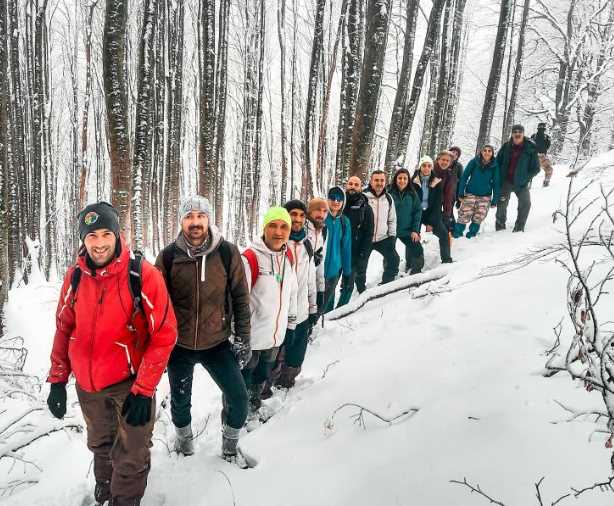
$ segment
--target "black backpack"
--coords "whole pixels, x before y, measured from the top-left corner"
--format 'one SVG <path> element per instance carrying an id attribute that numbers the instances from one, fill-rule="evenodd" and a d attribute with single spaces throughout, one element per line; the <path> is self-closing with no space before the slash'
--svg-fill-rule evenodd
<path id="1" fill-rule="evenodd" d="M 129 260 L 129 288 L 133 303 L 133 309 L 132 320 L 139 311 L 144 315 L 144 311 L 141 293 L 142 289 L 142 270 L 143 254 L 139 251 L 133 251 Z M 81 268 L 77 265 L 74 269 L 71 276 L 72 305 L 75 306 L 77 289 L 81 279 L 82 273 Z"/>

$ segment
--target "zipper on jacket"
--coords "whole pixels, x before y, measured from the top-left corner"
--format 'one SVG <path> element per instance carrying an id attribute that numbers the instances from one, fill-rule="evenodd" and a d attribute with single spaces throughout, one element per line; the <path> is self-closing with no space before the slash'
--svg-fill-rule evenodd
<path id="1" fill-rule="evenodd" d="M 282 296 L 285 273 L 286 259 L 285 249 L 282 249 L 282 256 L 283 272 L 280 265 L 279 269 L 281 276 L 281 281 L 279 285 L 279 307 L 276 318 L 276 325 L 274 330 L 273 339 L 273 348 L 277 344 L 277 340 L 276 336 L 279 329 L 279 318 L 281 313 L 282 305 Z"/>
<path id="2" fill-rule="evenodd" d="M 91 386 L 92 390 L 96 391 L 94 384 L 92 371 L 94 343 L 96 324 L 102 303 L 103 303 L 104 293 L 105 290 L 99 286 L 97 286 L 97 296 L 99 292 L 101 294 L 97 298 L 97 302 L 92 322 L 92 326 L 90 342 L 89 372 Z"/>
<path id="3" fill-rule="evenodd" d="M 378 228 L 379 216 L 379 197 L 375 196 L 376 198 L 376 206 L 377 208 L 375 222 L 375 227 L 373 239 L 374 243 L 376 241 Z"/>
<path id="4" fill-rule="evenodd" d="M 199 324 L 199 283 L 200 285 L 199 279 L 198 266 L 199 262 L 197 260 L 195 263 L 196 274 L 195 278 L 196 282 L 196 319 L 195 324 L 194 345 L 194 349 L 197 349 L 198 332 Z"/>

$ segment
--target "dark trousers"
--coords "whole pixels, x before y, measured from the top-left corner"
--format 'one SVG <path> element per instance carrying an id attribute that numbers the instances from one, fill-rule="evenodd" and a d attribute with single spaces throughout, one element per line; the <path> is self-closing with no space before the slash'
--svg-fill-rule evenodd
<path id="1" fill-rule="evenodd" d="M 372 243 L 371 249 L 366 252 L 365 258 L 361 260 L 359 268 L 356 273 L 356 283 L 359 293 L 364 291 L 366 280 L 366 272 L 370 256 L 372 251 L 376 251 L 383 256 L 383 267 L 382 284 L 387 283 L 394 280 L 398 273 L 400 258 L 396 251 L 396 239 L 393 237 L 389 237 L 380 241 Z"/>
<path id="2" fill-rule="evenodd" d="M 273 348 L 265 350 L 253 350 L 250 362 L 243 368 L 242 372 L 243 378 L 248 389 L 252 386 L 264 384 L 270 377 L 275 364 L 279 348 Z"/>
<path id="3" fill-rule="evenodd" d="M 352 269 L 352 281 L 351 288 L 353 289 L 354 283 L 359 294 L 360 293 L 364 292 L 366 288 L 366 273 L 370 254 L 370 250 L 368 250 L 361 255 L 363 256 L 357 256 L 353 258 Z M 350 287 L 346 288 L 349 290 Z M 343 292 L 343 285 L 342 290 Z"/>
<path id="4" fill-rule="evenodd" d="M 433 234 L 439 239 L 440 253 L 441 260 L 442 262 L 451 260 L 450 245 L 450 241 L 448 227 L 444 223 L 442 218 L 437 220 L 433 220 L 433 222 L 423 222 L 424 226 L 425 225 L 431 226 Z"/>
<path id="5" fill-rule="evenodd" d="M 499 200 L 497 204 L 496 219 L 496 229 L 501 230 L 506 228 L 507 215 L 507 211 L 512 191 L 516 195 L 518 202 L 517 218 L 514 228 L 516 230 L 524 230 L 531 206 L 530 191 L 528 186 L 521 188 L 515 188 L 513 184 L 506 180 L 501 186 L 501 192 Z"/>
<path id="6" fill-rule="evenodd" d="M 205 368 L 222 392 L 223 396 L 223 406 L 222 421 L 233 428 L 239 429 L 243 426 L 247 417 L 248 403 L 248 397 L 245 383 L 238 364 L 228 340 L 211 349 L 205 350 L 190 350 L 177 346 L 172 351 L 168 365 L 168 373 L 171 390 L 171 409 L 172 421 L 176 427 L 185 427 L 191 423 L 191 403 L 194 366 L 199 363 Z"/>
<path id="7" fill-rule="evenodd" d="M 330 278 L 325 279 L 324 305 L 324 309 L 323 312 L 326 313 L 333 310 L 335 305 L 335 294 L 338 283 L 341 276 L 339 272 L 337 275 Z"/>
<path id="8" fill-rule="evenodd" d="M 424 252 L 420 241 L 415 242 L 409 237 L 400 237 L 398 238 L 405 246 L 406 273 L 408 270 L 412 274 L 420 273 L 424 265 Z"/>
<path id="9" fill-rule="evenodd" d="M 285 363 L 287 367 L 300 368 L 304 361 L 306 353 L 310 327 L 309 318 L 296 326 L 293 338 L 284 340 L 285 358 Z"/>
<path id="10" fill-rule="evenodd" d="M 143 497 L 145 490 L 150 467 L 150 451 L 152 434 L 155 418 L 155 396 L 152 400 L 152 415 L 150 421 L 144 426 L 130 426 L 121 415 L 122 406 L 129 393 L 134 380 L 131 379 L 108 387 L 101 391 L 92 393 L 84 391 L 77 385 L 76 390 L 87 429 L 87 445 L 94 455 L 93 469 L 96 482 L 110 482 L 112 496 L 126 498 Z"/>

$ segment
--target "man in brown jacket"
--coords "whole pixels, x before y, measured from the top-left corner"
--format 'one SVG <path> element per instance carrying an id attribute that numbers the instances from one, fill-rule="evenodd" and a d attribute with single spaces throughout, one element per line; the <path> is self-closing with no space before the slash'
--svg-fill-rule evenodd
<path id="1" fill-rule="evenodd" d="M 176 240 L 161 251 L 155 264 L 163 273 L 178 321 L 178 340 L 168 363 L 168 373 L 171 390 L 171 413 L 177 436 L 174 450 L 185 455 L 194 454 L 190 411 L 194 365 L 202 364 L 223 392 L 222 429 L 222 457 L 244 468 L 249 465 L 238 447 L 239 433 L 247 418 L 248 395 L 240 369 L 250 361 L 250 312 L 248 287 L 240 254 L 236 246 L 223 239 L 219 230 L 209 221 L 210 205 L 206 197 L 194 196 L 186 199 L 181 205 L 179 212 L 181 230 Z M 231 322 L 234 318 L 234 339 L 231 345 Z"/>

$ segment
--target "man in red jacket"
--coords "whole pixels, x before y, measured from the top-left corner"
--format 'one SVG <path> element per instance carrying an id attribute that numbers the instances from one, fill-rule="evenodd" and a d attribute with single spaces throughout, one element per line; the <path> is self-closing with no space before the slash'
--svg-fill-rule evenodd
<path id="1" fill-rule="evenodd" d="M 79 232 L 82 243 L 77 263 L 69 269 L 65 276 L 56 314 L 56 329 L 51 356 L 51 367 L 48 380 L 51 384 L 47 405 L 54 417 L 61 418 L 66 414 L 66 385 L 72 371 L 76 380 L 76 391 L 87 428 L 87 445 L 94 455 L 95 499 L 100 504 L 110 501 L 113 506 L 138 506 L 144 493 L 150 466 L 150 447 L 155 415 L 155 391 L 176 341 L 177 332 L 175 317 L 162 275 L 155 267 L 143 260 L 141 274 L 141 288 L 142 310 L 134 303 L 129 274 L 131 252 L 120 238 L 118 214 L 109 203 L 99 202 L 88 206 L 79 214 Z"/>

